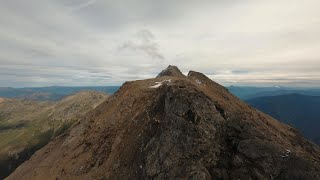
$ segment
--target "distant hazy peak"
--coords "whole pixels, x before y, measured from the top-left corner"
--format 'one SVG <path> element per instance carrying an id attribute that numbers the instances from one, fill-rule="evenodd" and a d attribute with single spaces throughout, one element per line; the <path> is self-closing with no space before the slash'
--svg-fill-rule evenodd
<path id="1" fill-rule="evenodd" d="M 160 77 L 167 76 L 180 77 L 182 78 L 186 76 L 182 74 L 182 73 L 177 66 L 175 66 L 169 65 L 166 69 L 162 70 L 158 75 L 157 78 Z"/>

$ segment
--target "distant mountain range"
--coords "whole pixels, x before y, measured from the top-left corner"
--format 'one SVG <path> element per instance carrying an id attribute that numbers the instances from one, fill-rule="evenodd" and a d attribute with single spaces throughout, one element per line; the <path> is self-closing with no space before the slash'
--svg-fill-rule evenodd
<path id="1" fill-rule="evenodd" d="M 55 86 L 51 86 L 49 87 L 34 87 L 18 88 L 4 87 L 0 87 L 0 97 L 8 98 L 12 98 L 25 100 L 46 101 L 57 101 L 71 94 L 76 93 L 82 91 L 92 91 L 101 92 L 109 94 L 112 94 L 119 89 L 119 86 L 89 86 L 75 87 Z"/>
<path id="2" fill-rule="evenodd" d="M 76 93 L 82 91 L 92 91 L 103 92 L 108 94 L 112 94 L 116 92 L 121 86 L 81 86 L 77 87 L 59 86 L 50 86 L 48 87 L 32 87 L 18 88 L 4 87 L 0 87 L 0 97 L 9 98 L 13 98 L 26 100 L 47 101 L 57 101 L 73 93 Z M 280 95 L 296 93 L 298 94 L 309 95 L 320 96 L 320 88 L 316 89 L 317 88 L 292 88 L 280 86 L 265 87 L 245 86 L 230 86 L 226 88 L 230 91 L 230 92 L 238 97 L 243 100 L 251 99 L 258 97 Z"/>
<path id="3" fill-rule="evenodd" d="M 297 94 L 307 95 L 316 96 L 320 96 L 320 88 L 298 88 L 300 87 L 292 88 L 280 86 L 266 87 L 245 86 L 230 86 L 228 87 L 227 87 L 230 92 L 238 97 L 243 100 L 266 96 L 272 96 L 279 95 L 292 94 L 296 93 Z"/>
<path id="4" fill-rule="evenodd" d="M 36 151 L 44 146 L 53 138 L 64 132 L 66 130 L 72 125 L 83 117 L 88 112 L 93 109 L 106 99 L 108 95 L 101 93 L 89 91 L 91 92 L 81 92 L 68 96 L 57 102 L 42 102 L 16 99 L 0 98 L 0 179 L 2 179 L 8 175 L 19 165 L 26 160 Z"/>
<path id="5" fill-rule="evenodd" d="M 319 112 L 320 104 L 320 96 L 311 96 L 299 94 L 287 94 L 285 95 L 272 96 L 260 97 L 246 100 L 247 103 L 267 114 L 277 119 L 298 129 L 302 132 L 304 136 L 310 139 L 314 142 L 320 145 L 320 110 Z"/>
<path id="6" fill-rule="evenodd" d="M 266 87 L 242 86 L 232 86 L 228 87 L 229 91 L 238 97 L 254 107 L 267 114 L 284 123 L 288 124 L 296 128 L 306 137 L 318 144 L 320 144 L 320 114 L 319 110 L 320 104 L 320 89 L 316 88 L 292 88 L 280 86 Z"/>

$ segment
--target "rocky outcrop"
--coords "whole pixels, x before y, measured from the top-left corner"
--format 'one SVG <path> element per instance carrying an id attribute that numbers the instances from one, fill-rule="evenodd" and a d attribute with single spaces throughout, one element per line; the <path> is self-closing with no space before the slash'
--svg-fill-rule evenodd
<path id="1" fill-rule="evenodd" d="M 124 83 L 120 90 L 90 113 L 80 122 L 66 133 L 60 136 L 35 154 L 32 158 L 17 169 L 8 179 L 190 179 L 320 179 L 320 152 L 318 147 L 304 139 L 295 129 L 279 122 L 247 105 L 229 93 L 225 88 L 198 72 L 190 72 L 188 76 L 181 76 L 175 68 L 169 67 L 169 69 L 162 71 L 157 78 Z"/>
<path id="2" fill-rule="evenodd" d="M 178 68 L 179 67 L 175 66 L 169 65 L 169 66 L 158 74 L 157 78 L 164 76 L 169 76 L 178 77 L 182 78 L 185 77 L 182 73 Z"/>

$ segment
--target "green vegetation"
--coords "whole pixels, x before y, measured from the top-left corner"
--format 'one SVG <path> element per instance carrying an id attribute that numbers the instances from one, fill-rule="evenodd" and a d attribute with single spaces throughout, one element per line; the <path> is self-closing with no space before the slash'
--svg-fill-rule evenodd
<path id="1" fill-rule="evenodd" d="M 32 154 L 44 146 L 53 138 L 62 134 L 70 127 L 88 112 L 97 106 L 107 98 L 106 94 L 94 92 L 81 92 L 65 98 L 57 102 L 44 102 L 28 101 L 12 99 L 3 99 L 0 103 L 0 179 L 2 179 L 11 173 L 19 165 L 30 158 Z"/>

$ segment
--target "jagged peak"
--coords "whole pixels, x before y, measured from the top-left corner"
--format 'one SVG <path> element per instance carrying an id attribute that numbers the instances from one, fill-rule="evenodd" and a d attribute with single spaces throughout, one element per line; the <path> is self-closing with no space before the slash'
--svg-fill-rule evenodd
<path id="1" fill-rule="evenodd" d="M 219 87 L 224 88 L 222 89 L 229 91 L 225 87 L 217 83 L 208 77 L 204 74 L 200 72 L 190 70 L 188 73 L 187 77 L 190 78 L 195 79 L 199 85 L 201 81 L 201 84 L 207 84 L 209 83 L 215 85 L 217 87 Z"/>
<path id="2" fill-rule="evenodd" d="M 159 77 L 166 76 L 181 77 L 182 78 L 186 76 L 182 74 L 182 73 L 177 66 L 169 65 L 166 69 L 162 70 L 158 75 L 157 78 Z"/>
<path id="3" fill-rule="evenodd" d="M 191 71 L 189 71 L 187 76 L 190 77 L 195 78 L 193 79 L 198 79 L 202 81 L 211 82 L 212 80 L 202 73 L 190 70 Z"/>
<path id="4" fill-rule="evenodd" d="M 209 78 L 202 73 L 191 70 L 188 72 L 188 76 L 193 77 L 195 77 L 203 79 L 207 79 Z"/>

